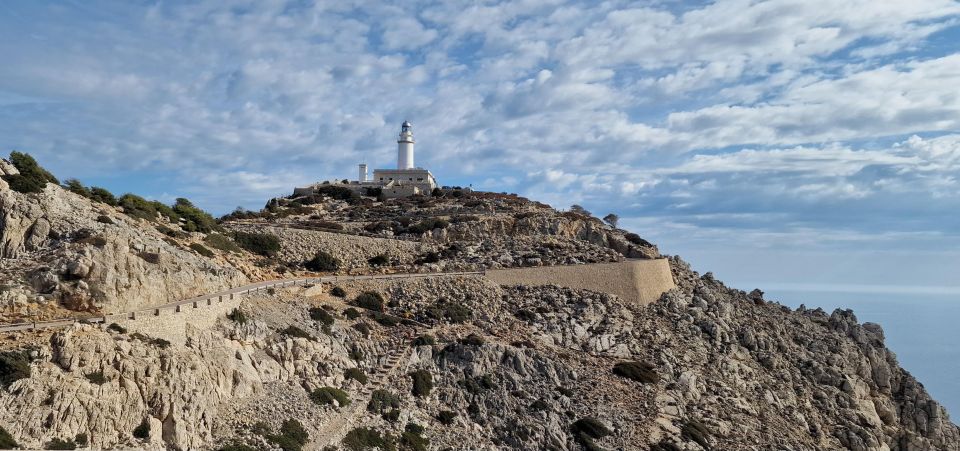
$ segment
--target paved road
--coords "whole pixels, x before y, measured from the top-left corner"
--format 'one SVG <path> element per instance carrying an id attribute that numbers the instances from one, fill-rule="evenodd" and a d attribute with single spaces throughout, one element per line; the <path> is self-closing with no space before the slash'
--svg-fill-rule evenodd
<path id="1" fill-rule="evenodd" d="M 155 306 L 97 317 L 73 317 L 46 321 L 0 324 L 0 332 L 9 332 L 67 327 L 77 322 L 95 323 L 102 323 L 112 318 L 123 319 L 134 319 L 138 316 L 155 315 L 161 310 L 179 309 L 185 306 L 199 306 L 204 303 L 209 304 L 226 299 L 231 299 L 235 296 L 268 289 L 289 286 L 339 282 L 346 281 L 421 278 L 473 275 L 484 275 L 483 271 L 466 272 L 407 273 L 376 275 L 305 277 L 259 282 L 233 288 L 228 290 Z"/>

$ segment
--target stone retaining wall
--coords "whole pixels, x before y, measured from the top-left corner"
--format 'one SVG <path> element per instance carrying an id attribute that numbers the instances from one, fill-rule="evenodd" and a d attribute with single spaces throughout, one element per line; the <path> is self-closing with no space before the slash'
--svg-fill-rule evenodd
<path id="1" fill-rule="evenodd" d="M 665 292 L 676 287 L 670 267 L 668 259 L 653 259 L 651 260 L 629 260 L 621 262 L 574 265 L 486 270 L 485 277 L 502 285 L 554 285 L 577 289 L 584 289 L 613 294 L 623 299 L 638 302 L 645 305 L 655 301 Z"/>

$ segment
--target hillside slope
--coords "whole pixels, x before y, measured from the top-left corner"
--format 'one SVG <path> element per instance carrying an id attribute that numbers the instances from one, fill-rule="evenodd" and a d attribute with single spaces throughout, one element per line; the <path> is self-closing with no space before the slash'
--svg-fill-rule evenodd
<path id="1" fill-rule="evenodd" d="M 669 260 L 678 286 L 647 307 L 609 294 L 550 286 L 500 286 L 479 275 L 368 281 L 279 288 L 232 300 L 219 309 L 194 310 L 188 327 L 165 327 L 177 315 L 98 326 L 79 324 L 63 330 L 13 333 L 0 340 L 0 427 L 24 448 L 84 442 L 99 448 L 206 449 L 245 445 L 263 449 L 451 449 L 654 450 L 749 449 L 960 450 L 960 430 L 885 346 L 880 325 L 859 323 L 850 311 L 792 310 L 696 273 L 674 256 Z M 278 250 L 259 255 L 219 250 L 203 257 L 187 244 L 205 241 L 203 234 L 164 235 L 156 222 L 139 220 L 50 184 L 41 193 L 23 194 L 0 188 L 2 227 L 5 314 L 13 318 L 148 306 L 257 279 L 312 274 L 320 264 L 355 273 L 412 272 L 589 263 L 660 256 L 652 243 L 589 216 L 564 213 L 515 196 L 481 193 L 381 202 L 368 198 L 274 199 L 263 212 L 235 214 L 222 224 L 227 230 L 277 235 Z"/>

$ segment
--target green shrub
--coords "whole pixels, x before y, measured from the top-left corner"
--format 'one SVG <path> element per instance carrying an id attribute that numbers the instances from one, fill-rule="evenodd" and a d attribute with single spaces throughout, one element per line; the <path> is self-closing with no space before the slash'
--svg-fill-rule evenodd
<path id="1" fill-rule="evenodd" d="M 172 208 L 176 215 L 186 220 L 184 228 L 189 231 L 195 231 L 203 233 L 207 233 L 219 229 L 215 219 L 208 213 L 194 206 L 188 199 L 182 198 L 177 198 Z"/>
<path id="2" fill-rule="evenodd" d="M 314 307 L 309 309 L 309 315 L 312 320 L 320 322 L 326 326 L 330 326 L 334 324 L 335 318 L 328 312 L 324 308 Z"/>
<path id="3" fill-rule="evenodd" d="M 562 386 L 557 386 L 557 391 L 563 395 L 567 397 L 573 397 L 575 393 L 573 390 Z"/>
<path id="4" fill-rule="evenodd" d="M 371 291 L 366 291 L 357 296 L 354 302 L 358 306 L 365 309 L 381 312 L 385 310 L 384 299 L 379 293 Z"/>
<path id="5" fill-rule="evenodd" d="M 709 442 L 710 432 L 700 421 L 691 419 L 685 423 L 681 428 L 681 437 L 685 440 L 694 441 L 702 447 L 707 450 L 711 449 Z"/>
<path id="6" fill-rule="evenodd" d="M 64 188 L 69 191 L 87 198 L 91 198 L 91 193 L 89 189 L 84 186 L 79 180 L 73 178 L 71 179 L 67 179 L 64 183 Z"/>
<path id="7" fill-rule="evenodd" d="M 300 422 L 294 419 L 288 419 L 283 423 L 279 434 L 273 434 L 267 424 L 261 422 L 254 425 L 254 432 L 263 437 L 277 447 L 284 451 L 301 451 L 303 447 L 309 440 L 309 436 Z"/>
<path id="8" fill-rule="evenodd" d="M 114 222 L 109 216 L 105 215 L 99 215 L 96 220 L 97 222 L 105 224 L 114 224 Z"/>
<path id="9" fill-rule="evenodd" d="M 27 177 L 22 175 L 6 175 L 2 177 L 7 183 L 11 190 L 22 193 L 37 193 L 42 192 L 46 184 L 36 179 Z"/>
<path id="10" fill-rule="evenodd" d="M 440 299 L 437 303 L 426 309 L 425 314 L 429 318 L 437 320 L 447 320 L 453 323 L 462 323 L 470 319 L 473 313 L 471 309 L 461 304 L 452 302 L 448 302 Z"/>
<path id="11" fill-rule="evenodd" d="M 296 326 L 290 325 L 285 329 L 280 332 L 283 334 L 292 337 L 297 338 L 301 338 L 312 339 L 313 337 L 307 332 L 300 328 Z"/>
<path id="12" fill-rule="evenodd" d="M 443 229 L 449 226 L 449 222 L 443 219 L 432 218 L 428 219 L 425 219 L 407 228 L 408 233 L 422 234 L 435 229 Z"/>
<path id="13" fill-rule="evenodd" d="M 381 390 L 376 390 L 371 393 L 371 398 L 367 406 L 367 410 L 372 413 L 384 413 L 389 409 L 393 408 L 395 409 L 400 407 L 400 401 L 397 396 L 386 390 L 380 389 Z"/>
<path id="14" fill-rule="evenodd" d="M 227 236 L 217 233 L 210 233 L 204 237 L 204 241 L 209 247 L 227 252 L 240 252 L 241 250 L 240 246 Z"/>
<path id="15" fill-rule="evenodd" d="M 310 397 L 313 402 L 319 405 L 333 405 L 335 401 L 339 407 L 344 407 L 350 404 L 351 402 L 347 393 L 339 389 L 331 387 L 321 387 L 310 393 Z"/>
<path id="16" fill-rule="evenodd" d="M 416 338 L 412 341 L 412 346 L 431 346 L 436 344 L 436 340 L 433 336 L 428 334 L 424 334 Z"/>
<path id="17" fill-rule="evenodd" d="M 478 394 L 484 391 L 498 387 L 491 375 L 484 375 L 478 377 L 470 378 L 466 378 L 461 382 L 461 386 L 463 386 L 466 391 L 472 394 Z"/>
<path id="18" fill-rule="evenodd" d="M 389 258 L 385 255 L 381 254 L 368 259 L 368 264 L 371 266 L 384 266 L 390 264 Z"/>
<path id="19" fill-rule="evenodd" d="M 438 412 L 437 419 L 440 423 L 447 426 L 452 425 L 454 421 L 457 416 L 457 413 L 450 411 L 443 410 L 443 411 Z"/>
<path id="20" fill-rule="evenodd" d="M 408 432 L 419 435 L 421 435 L 426 431 L 424 427 L 416 423 L 408 422 L 405 426 L 405 431 Z"/>
<path id="21" fill-rule="evenodd" d="M 361 316 L 360 312 L 351 306 L 350 308 L 345 309 L 343 313 L 348 319 L 353 320 Z"/>
<path id="22" fill-rule="evenodd" d="M 413 383 L 412 390 L 412 394 L 417 397 L 425 397 L 429 395 L 433 387 L 432 373 L 422 369 L 409 373 Z"/>
<path id="23" fill-rule="evenodd" d="M 20 174 L 16 175 L 4 176 L 4 180 L 8 182 L 12 190 L 24 193 L 39 192 L 43 191 L 47 183 L 59 184 L 59 181 L 51 173 L 39 166 L 35 159 L 31 156 L 22 152 L 13 151 L 10 155 L 10 162 L 16 167 Z"/>
<path id="24" fill-rule="evenodd" d="M 74 441 L 78 446 L 85 447 L 87 446 L 89 441 L 86 433 L 78 433 L 75 438 Z"/>
<path id="25" fill-rule="evenodd" d="M 342 288 L 338 286 L 334 286 L 330 291 L 330 295 L 341 298 L 345 298 L 347 295 L 346 291 Z"/>
<path id="26" fill-rule="evenodd" d="M 150 425 L 148 420 L 144 419 L 139 426 L 136 427 L 133 431 L 133 437 L 140 439 L 148 439 L 150 432 Z"/>
<path id="27" fill-rule="evenodd" d="M 215 256 L 214 252 L 213 252 L 201 244 L 199 243 L 192 243 L 188 246 L 202 256 L 209 258 L 213 258 Z"/>
<path id="28" fill-rule="evenodd" d="M 74 450 L 77 448 L 77 444 L 72 440 L 64 440 L 57 438 L 52 440 L 45 445 L 44 449 L 49 450 Z"/>
<path id="29" fill-rule="evenodd" d="M 571 425 L 571 429 L 576 433 L 581 433 L 591 438 L 598 439 L 611 434 L 611 431 L 606 426 L 596 419 L 591 417 L 585 417 L 578 420 Z"/>
<path id="30" fill-rule="evenodd" d="M 368 383 L 368 378 L 361 368 L 348 368 L 344 373 L 345 379 L 352 379 L 357 381 L 361 384 L 364 385 Z"/>
<path id="31" fill-rule="evenodd" d="M 150 204 L 159 215 L 164 217 L 171 222 L 179 222 L 180 217 L 171 207 L 158 201 L 150 201 Z"/>
<path id="32" fill-rule="evenodd" d="M 528 406 L 530 410 L 540 411 L 544 411 L 549 409 L 550 407 L 549 403 L 543 398 L 539 398 Z"/>
<path id="33" fill-rule="evenodd" d="M 647 362 L 635 361 L 617 363 L 613 368 L 613 374 L 643 383 L 655 383 L 659 381 L 659 377 L 655 370 L 655 366 Z"/>
<path id="34" fill-rule="evenodd" d="M 13 383 L 20 379 L 29 378 L 31 374 L 29 353 L 24 349 L 19 351 L 8 351 L 0 352 L 0 387 L 7 388 Z"/>
<path id="35" fill-rule="evenodd" d="M 348 188 L 332 185 L 327 185 L 316 189 L 316 193 L 339 200 L 351 200 L 359 196 Z"/>
<path id="36" fill-rule="evenodd" d="M 392 315 L 387 314 L 382 312 L 372 312 L 372 318 L 378 323 L 386 327 L 394 327 L 401 323 L 401 319 Z"/>
<path id="37" fill-rule="evenodd" d="M 308 270 L 315 272 L 328 271 L 335 271 L 339 268 L 341 264 L 339 260 L 321 249 L 313 258 L 305 262 L 304 263 L 304 267 Z"/>
<path id="38" fill-rule="evenodd" d="M 90 187 L 90 198 L 95 201 L 100 202 L 112 206 L 117 206 L 118 202 L 114 195 L 106 189 L 101 187 Z"/>
<path id="39" fill-rule="evenodd" d="M 244 311 L 238 308 L 234 308 L 227 316 L 227 318 L 239 324 L 244 324 L 248 322 L 248 318 Z"/>
<path id="40" fill-rule="evenodd" d="M 139 196 L 129 193 L 128 193 L 121 196 L 118 200 L 119 205 L 128 216 L 149 221 L 154 221 L 157 217 L 157 212 L 154 206 L 147 200 Z"/>
<path id="41" fill-rule="evenodd" d="M 85 377 L 92 383 L 99 385 L 106 384 L 107 380 L 102 371 L 98 371 L 86 374 Z"/>
<path id="42" fill-rule="evenodd" d="M 486 341 L 479 335 L 475 333 L 471 333 L 465 338 L 461 340 L 462 344 L 473 346 L 482 346 Z"/>
<path id="43" fill-rule="evenodd" d="M 281 248 L 280 242 L 278 237 L 272 234 L 262 233 L 234 232 L 233 237 L 235 242 L 242 248 L 253 253 L 269 257 L 274 256 Z"/>
<path id="44" fill-rule="evenodd" d="M 156 338 L 150 337 L 141 333 L 137 332 L 130 335 L 131 338 L 153 345 L 163 349 L 169 348 L 171 345 L 170 341 L 160 338 Z"/>
<path id="45" fill-rule="evenodd" d="M 415 433 L 408 430 L 401 433 L 399 443 L 402 449 L 412 451 L 427 451 L 430 441 L 419 434 L 421 433 Z M 421 432 L 422 428 L 420 428 Z"/>
<path id="46" fill-rule="evenodd" d="M 392 441 L 389 437 L 385 438 L 377 431 L 373 429 L 364 427 L 357 427 L 348 432 L 341 442 L 341 445 L 351 451 L 364 451 L 377 449 L 384 450 L 394 449 Z"/>
<path id="47" fill-rule="evenodd" d="M 5 428 L 0 427 L 0 449 L 14 449 L 19 447 L 19 445 L 14 439 L 10 433 L 4 429 Z"/>

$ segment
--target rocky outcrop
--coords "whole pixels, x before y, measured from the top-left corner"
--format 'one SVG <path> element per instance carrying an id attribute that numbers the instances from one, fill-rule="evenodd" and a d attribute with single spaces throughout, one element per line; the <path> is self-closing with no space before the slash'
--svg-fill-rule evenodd
<path id="1" fill-rule="evenodd" d="M 16 276 L 26 285 L 46 298 L 56 300 L 69 309 L 83 311 L 122 311 L 166 303 L 204 293 L 217 291 L 241 284 L 248 279 L 231 265 L 206 258 L 165 239 L 152 225 L 126 216 L 110 206 L 99 204 L 50 184 L 42 193 L 24 194 L 0 188 L 0 259 L 17 259 L 19 266 Z"/>

